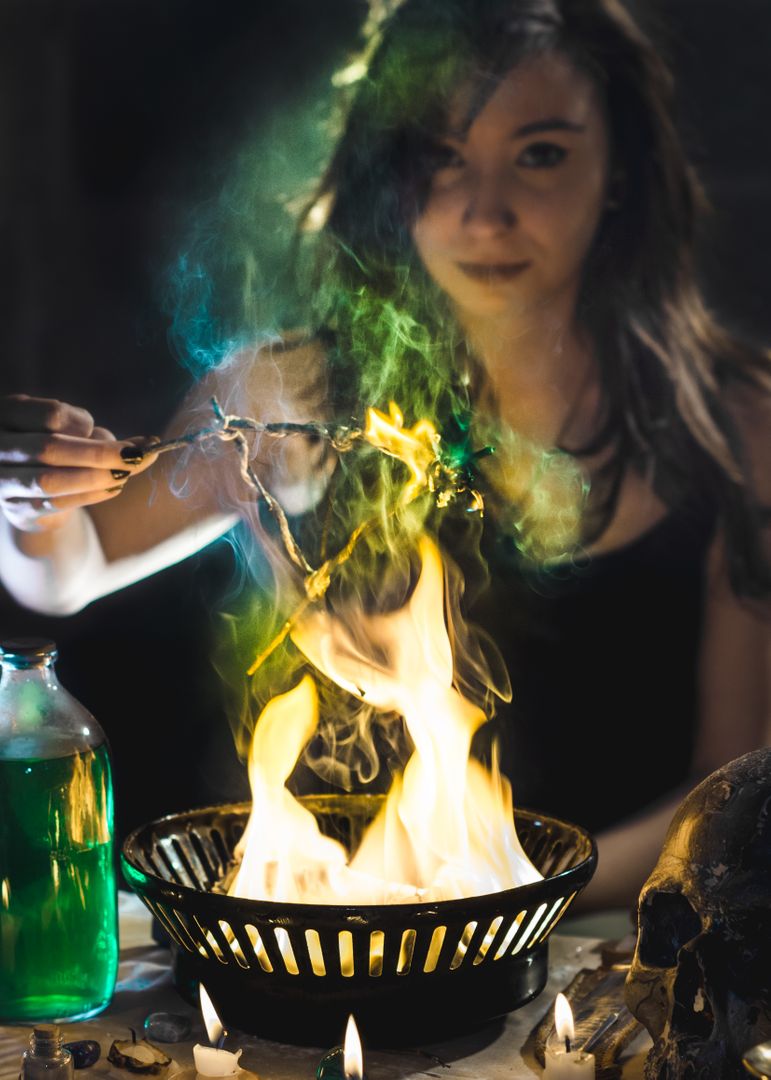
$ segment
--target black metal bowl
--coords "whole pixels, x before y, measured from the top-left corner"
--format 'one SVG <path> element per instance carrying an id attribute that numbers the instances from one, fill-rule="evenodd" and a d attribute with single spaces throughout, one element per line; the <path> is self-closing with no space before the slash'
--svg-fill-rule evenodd
<path id="1" fill-rule="evenodd" d="M 542 881 L 503 891 L 459 900 L 388 905 L 288 904 L 242 899 L 210 891 L 225 871 L 252 808 L 246 803 L 210 807 L 172 815 L 135 829 L 122 846 L 122 868 L 127 881 L 170 935 L 176 987 L 190 1002 L 197 1002 L 197 982 L 203 982 L 225 1027 L 293 1044 L 327 1046 L 337 1042 L 351 1012 L 368 1045 L 385 1047 L 435 1041 L 469 1031 L 534 999 L 547 980 L 548 936 L 595 871 L 597 854 L 594 839 L 575 825 L 530 810 L 516 810 L 517 831 L 526 853 L 544 876 Z M 363 831 L 382 803 L 382 796 L 323 796 L 302 797 L 301 802 L 316 815 L 322 829 L 355 851 Z"/>

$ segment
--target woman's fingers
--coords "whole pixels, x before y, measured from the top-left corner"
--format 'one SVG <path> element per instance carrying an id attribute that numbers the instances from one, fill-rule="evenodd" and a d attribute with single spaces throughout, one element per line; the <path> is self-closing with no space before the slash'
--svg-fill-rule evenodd
<path id="1" fill-rule="evenodd" d="M 63 525 L 72 510 L 114 498 L 131 476 L 140 474 L 157 459 L 150 448 L 158 440 L 141 437 L 119 440 L 108 429 L 95 426 L 93 419 L 86 410 L 58 401 L 21 395 L 0 397 L 0 510 L 12 524 L 25 531 L 52 530 Z"/>
<path id="2" fill-rule="evenodd" d="M 23 531 L 47 531 L 58 528 L 62 525 L 72 510 L 113 499 L 123 491 L 123 484 L 115 484 L 105 491 L 46 499 L 20 498 L 2 499 L 2 511 L 11 524 Z"/>
<path id="3" fill-rule="evenodd" d="M 63 496 L 103 491 L 117 483 L 124 483 L 131 475 L 128 469 L 122 468 L 115 470 L 42 467 L 36 466 L 12 466 L 0 469 L 0 500 L 15 498 L 44 499 L 57 498 Z"/>
<path id="4" fill-rule="evenodd" d="M 53 432 L 89 438 L 94 429 L 94 420 L 87 410 L 53 399 L 37 398 L 22 394 L 4 396 L 0 398 L 0 429 L 22 432 Z"/>
<path id="5" fill-rule="evenodd" d="M 93 440 L 112 441 L 116 441 L 115 435 L 107 429 L 102 427 L 96 426 L 93 430 L 90 437 Z"/>
<path id="6" fill-rule="evenodd" d="M 11 432 L 0 430 L 0 468 L 17 464 L 34 465 L 47 465 L 55 467 L 80 467 L 98 469 L 129 469 L 135 471 L 141 466 L 145 467 L 155 459 L 137 442 L 125 440 L 86 438 L 67 434 L 28 432 Z"/>

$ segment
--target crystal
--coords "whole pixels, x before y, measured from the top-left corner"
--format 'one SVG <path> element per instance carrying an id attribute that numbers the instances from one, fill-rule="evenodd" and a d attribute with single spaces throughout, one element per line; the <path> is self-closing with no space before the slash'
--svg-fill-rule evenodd
<path id="1" fill-rule="evenodd" d="M 63 1046 L 71 1052 L 73 1060 L 73 1065 L 74 1069 L 80 1069 L 87 1068 L 95 1064 L 99 1060 L 101 1053 L 101 1048 L 99 1043 L 93 1040 L 80 1040 L 63 1043 Z"/>
<path id="2" fill-rule="evenodd" d="M 344 1053 L 342 1047 L 335 1047 L 325 1053 L 318 1065 L 316 1073 L 316 1080 L 345 1080 L 344 1061 Z"/>
<path id="3" fill-rule="evenodd" d="M 155 1012 L 148 1015 L 144 1021 L 144 1029 L 147 1036 L 165 1043 L 175 1043 L 185 1040 L 191 1033 L 191 1019 L 185 1015 L 165 1012 Z"/>

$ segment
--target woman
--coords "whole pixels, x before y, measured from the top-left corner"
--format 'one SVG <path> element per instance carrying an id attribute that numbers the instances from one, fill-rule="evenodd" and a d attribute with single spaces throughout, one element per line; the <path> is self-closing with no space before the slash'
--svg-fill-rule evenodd
<path id="1" fill-rule="evenodd" d="M 232 349 L 179 418 L 178 429 L 206 423 L 205 402 L 215 392 L 228 411 L 264 420 L 345 418 L 394 399 L 412 419 L 429 416 L 464 457 L 487 501 L 484 528 L 452 513 L 435 524 L 446 550 L 467 574 L 466 612 L 493 635 L 510 669 L 514 704 L 499 714 L 516 802 L 561 814 L 596 830 L 601 862 L 584 902 L 603 907 L 630 904 L 654 861 L 674 807 L 694 780 L 767 739 L 768 634 L 761 603 L 770 586 L 762 539 L 769 374 L 767 359 L 729 337 L 706 312 L 693 279 L 692 242 L 699 193 L 672 126 L 670 78 L 650 43 L 616 0 L 406 0 L 384 29 L 321 187 L 301 224 L 326 223 L 297 250 L 307 332 L 255 349 Z M 196 498 L 177 499 L 171 454 L 156 462 L 150 444 L 114 440 L 82 411 L 59 403 L 15 398 L 2 402 L 3 579 L 21 603 L 63 614 L 185 556 L 254 512 L 233 476 L 228 447 L 216 450 Z M 310 535 L 320 549 L 333 550 L 328 534 L 343 536 L 390 472 L 374 457 L 363 473 L 306 439 L 268 445 L 256 442 L 253 453 L 262 477 L 292 515 L 312 510 Z M 478 462 L 471 453 L 489 441 L 501 452 Z M 243 320 L 228 337 L 253 336 L 257 329 Z M 576 537 L 577 509 L 585 483 L 590 491 Z M 387 527 L 365 552 L 378 558 Z"/>

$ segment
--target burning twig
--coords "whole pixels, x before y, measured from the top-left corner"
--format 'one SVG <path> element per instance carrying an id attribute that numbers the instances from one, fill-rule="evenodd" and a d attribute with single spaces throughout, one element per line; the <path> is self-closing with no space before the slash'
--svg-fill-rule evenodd
<path id="1" fill-rule="evenodd" d="M 335 555 L 326 560 L 317 570 L 311 571 L 306 578 L 304 583 L 306 595 L 270 643 L 256 658 L 247 670 L 247 675 L 252 676 L 276 649 L 290 634 L 293 628 L 311 605 L 323 598 L 331 582 L 333 573 L 352 555 L 356 545 L 362 536 L 375 530 L 381 523 L 380 518 L 371 518 L 358 526 L 352 533 L 344 547 Z"/>
<path id="2" fill-rule="evenodd" d="M 411 429 L 404 428 L 403 417 L 397 406 L 391 402 L 389 417 L 372 408 L 368 409 L 368 423 L 359 436 L 382 452 L 403 462 L 412 474 L 400 497 L 384 516 L 372 517 L 357 526 L 342 549 L 305 578 L 305 597 L 266 648 L 256 658 L 246 672 L 252 676 L 286 638 L 309 607 L 325 595 L 335 571 L 348 560 L 362 537 L 381 527 L 384 521 L 425 493 L 433 493 L 438 507 L 445 507 L 462 493 L 470 495 L 470 511 L 483 512 L 482 496 L 470 486 L 470 470 L 468 461 L 461 467 L 445 460 L 440 453 L 441 437 L 429 421 L 421 420 Z M 490 447 L 472 456 L 477 457 L 492 452 Z"/>
<path id="3" fill-rule="evenodd" d="M 203 443 L 213 439 L 233 442 L 238 452 L 241 464 L 241 474 L 246 483 L 250 485 L 265 502 L 278 523 L 284 546 L 292 562 L 307 574 L 313 574 L 313 569 L 292 534 L 284 511 L 280 504 L 265 487 L 250 463 L 249 448 L 244 433 L 248 431 L 278 439 L 299 435 L 325 439 L 339 453 L 348 452 L 362 435 L 361 431 L 342 425 L 325 425 L 318 423 L 275 422 L 265 423 L 249 418 L 224 413 L 217 399 L 213 397 L 211 401 L 216 421 L 215 425 L 182 435 L 153 445 L 152 452 L 158 454 Z"/>
<path id="4" fill-rule="evenodd" d="M 411 478 L 397 501 L 384 517 L 390 517 L 425 493 L 432 493 L 438 506 L 444 508 L 464 493 L 469 499 L 469 512 L 483 512 L 482 495 L 473 487 L 472 464 L 474 460 L 492 452 L 490 446 L 469 455 L 467 460 L 456 460 L 441 453 L 441 437 L 429 421 L 421 420 L 411 429 L 404 427 L 402 414 L 393 402 L 387 415 L 370 407 L 365 427 L 318 423 L 274 422 L 268 423 L 224 413 L 216 398 L 212 398 L 215 424 L 154 445 L 151 452 L 158 454 L 203 443 L 213 439 L 233 442 L 239 455 L 242 478 L 265 502 L 278 524 L 285 549 L 290 559 L 304 574 L 305 596 L 273 640 L 247 670 L 251 676 L 286 638 L 310 605 L 323 598 L 337 569 L 349 559 L 359 541 L 382 524 L 383 517 L 369 518 L 355 528 L 343 548 L 316 568 L 311 565 L 293 536 L 282 505 L 265 487 L 250 461 L 250 448 L 245 435 L 247 431 L 277 439 L 298 435 L 326 440 L 337 453 L 347 453 L 362 441 L 401 461 L 410 469 Z"/>
<path id="5" fill-rule="evenodd" d="M 226 441 L 233 440 L 239 433 L 250 431 L 273 438 L 280 439 L 295 435 L 301 435 L 326 439 L 338 453 L 348 452 L 362 435 L 361 430 L 343 425 L 327 425 L 315 422 L 300 423 L 294 422 L 262 422 L 249 418 L 224 413 L 216 397 L 212 397 L 211 402 L 216 421 L 215 426 L 204 428 L 152 445 L 153 454 L 159 454 L 204 442 L 214 438 Z"/>

